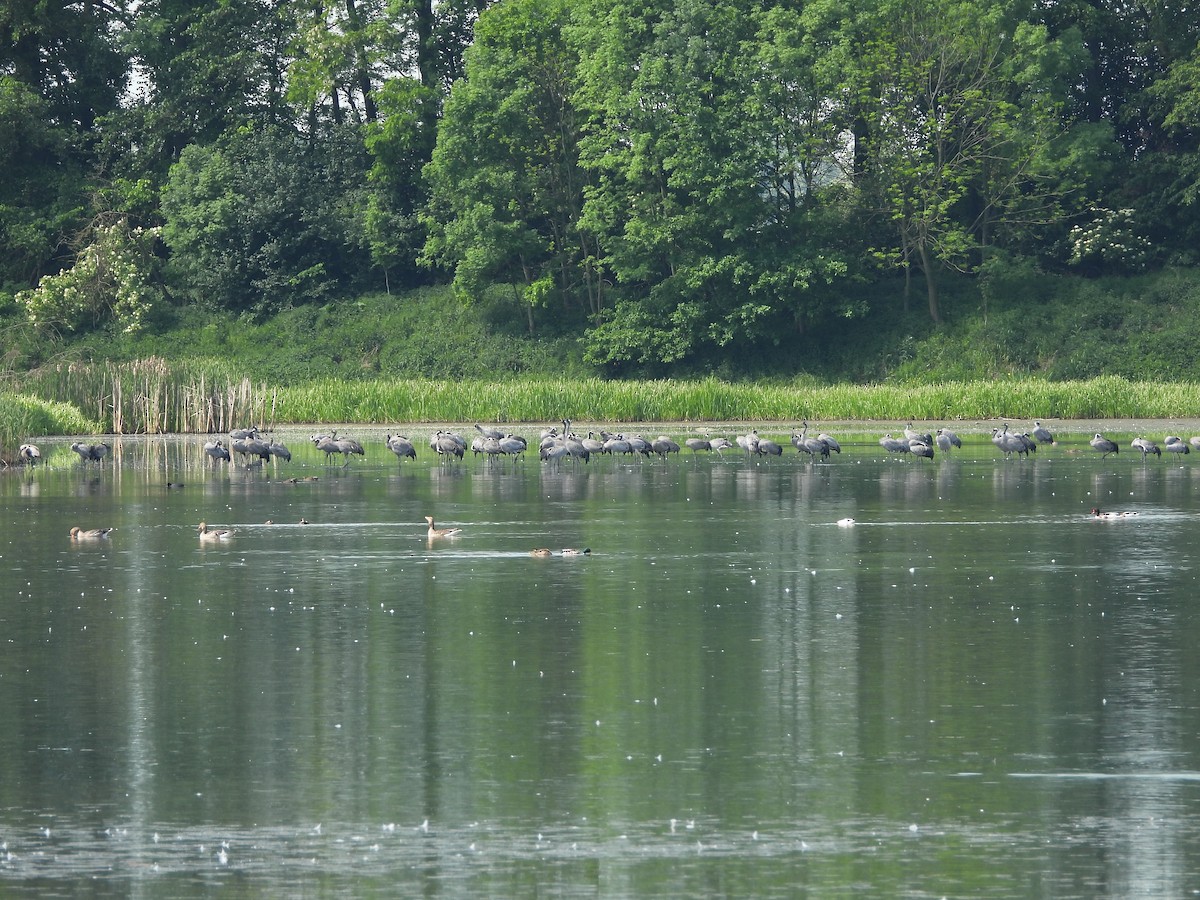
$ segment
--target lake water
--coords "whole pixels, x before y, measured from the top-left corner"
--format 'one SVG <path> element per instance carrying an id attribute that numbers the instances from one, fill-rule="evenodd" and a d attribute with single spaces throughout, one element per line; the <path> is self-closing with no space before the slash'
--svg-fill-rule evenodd
<path id="1" fill-rule="evenodd" d="M 252 470 L 208 463 L 199 438 L 121 438 L 102 465 L 82 465 L 64 441 L 40 441 L 47 466 L 0 474 L 0 894 L 7 896 L 166 896 L 943 897 L 1178 897 L 1200 893 L 1200 615 L 1197 598 L 1200 454 L 1142 461 L 1123 437 L 1121 455 L 1102 459 L 1088 447 L 1089 424 L 1027 459 L 1004 459 L 980 432 L 958 453 L 930 461 L 884 454 L 874 432 L 844 433 L 844 453 L 814 464 L 800 455 L 594 459 L 589 465 L 471 459 L 446 465 L 419 442 L 419 461 L 398 463 L 375 430 L 355 429 L 368 451 L 343 468 L 288 431 L 294 461 Z M 458 537 L 429 542 L 423 516 L 464 529 Z M 237 530 L 229 542 L 201 543 L 199 521 Z M 70 526 L 116 528 L 106 540 L 71 541 Z M 1089 517 L 1091 506 L 1139 514 L 1110 522 Z M 591 548 L 590 556 L 561 557 L 562 547 Z"/>

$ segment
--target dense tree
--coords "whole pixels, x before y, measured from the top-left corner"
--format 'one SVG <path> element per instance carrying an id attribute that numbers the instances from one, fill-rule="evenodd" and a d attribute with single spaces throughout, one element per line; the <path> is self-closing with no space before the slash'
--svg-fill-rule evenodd
<path id="1" fill-rule="evenodd" d="M 0 180 L 0 285 L 31 286 L 48 268 L 53 271 L 55 258 L 66 252 L 65 242 L 77 228 L 86 210 L 86 186 L 84 165 L 73 150 L 72 131 L 51 125 L 48 104 L 27 85 L 11 77 L 0 75 L 0 155 L 6 176 Z"/>
<path id="2" fill-rule="evenodd" d="M 574 64 L 561 33 L 570 9 L 567 1 L 517 0 L 491 8 L 479 21 L 475 42 L 466 57 L 466 79 L 457 83 L 448 100 L 432 161 L 426 171 L 431 189 L 427 258 L 453 271 L 456 285 L 465 296 L 479 296 L 487 283 L 500 280 L 517 286 L 532 331 L 534 307 L 554 298 L 569 305 L 581 299 L 590 313 L 598 311 L 602 302 L 601 284 L 592 269 L 594 249 L 578 226 L 584 183 L 577 161 L 578 130 L 571 96 Z"/>
<path id="3" fill-rule="evenodd" d="M 0 8 L 0 71 L 29 87 L 45 102 L 50 123 L 86 133 L 99 117 L 116 108 L 127 77 L 127 61 L 117 46 L 117 37 L 127 28 L 129 17 L 121 0 L 104 3 L 39 2 L 35 0 L 7 0 Z"/>
<path id="4" fill-rule="evenodd" d="M 187 292 L 199 302 L 251 313 L 275 311 L 293 305 L 329 300 L 365 286 L 372 272 L 365 248 L 360 245 L 361 184 L 367 163 L 356 130 L 347 127 L 316 143 L 284 128 L 244 128 L 211 147 L 191 146 L 182 153 L 163 192 L 164 237 L 172 252 L 172 265 Z"/>
<path id="5" fill-rule="evenodd" d="M 137 129 L 142 166 L 163 175 L 187 145 L 210 145 L 226 133 L 251 123 L 285 123 L 290 115 L 284 100 L 285 73 L 290 60 L 286 47 L 294 28 L 287 5 L 255 0 L 229 0 L 216 4 L 197 4 L 180 0 L 149 0 L 137 8 L 137 16 L 127 42 L 138 73 L 138 87 L 122 119 L 112 124 L 119 135 Z"/>
<path id="6" fill-rule="evenodd" d="M 981 238 L 981 224 L 989 222 L 998 198 L 989 195 L 1016 183 L 997 177 L 1002 170 L 1028 171 L 1027 161 L 1041 147 L 1023 140 L 1026 133 L 1019 125 L 1039 125 L 1021 117 L 1008 74 L 1014 55 L 1027 49 L 1015 36 L 1015 25 L 998 5 L 989 9 L 957 0 L 903 0 L 879 6 L 884 19 L 863 57 L 869 83 L 885 86 L 865 109 L 872 140 L 872 179 L 879 209 L 896 227 L 900 260 L 906 265 L 914 261 L 925 277 L 930 318 L 940 320 L 938 277 L 943 266 L 969 266 Z M 972 198 L 982 206 L 982 217 L 972 215 Z"/>
<path id="7" fill-rule="evenodd" d="M 41 275 L 70 264 L 70 243 L 89 220 L 95 122 L 116 108 L 126 81 L 126 61 L 117 44 L 129 21 L 123 3 L 45 3 L 32 0 L 13 0 L 0 5 L 0 170 L 6 174 L 0 186 L 0 283 L 26 287 Z"/>
<path id="8" fill-rule="evenodd" d="M 613 2 L 591 12 L 599 26 L 580 25 L 575 33 L 582 50 L 580 99 L 588 115 L 582 163 L 595 174 L 597 186 L 589 192 L 584 224 L 601 236 L 606 267 L 623 287 L 621 300 L 589 337 L 589 357 L 597 362 L 672 362 L 702 349 L 773 340 L 782 332 L 820 318 L 814 287 L 847 271 L 836 248 L 836 205 L 823 206 L 816 200 L 836 180 L 839 126 L 813 65 L 813 47 L 799 13 L 785 9 L 761 11 L 734 3 L 665 3 L 650 7 Z"/>
<path id="9" fill-rule="evenodd" d="M 168 256 L 175 298 L 253 312 L 345 296 L 370 284 L 406 286 L 449 275 L 464 296 L 479 297 L 500 284 L 513 292 L 527 327 L 552 314 L 581 332 L 589 361 L 606 366 L 694 364 L 756 351 L 837 317 L 850 327 L 866 301 L 846 302 L 846 281 L 879 277 L 879 262 L 924 274 L 930 317 L 943 317 L 937 280 L 948 268 L 985 276 L 1018 257 L 1087 274 L 1135 272 L 1159 263 L 1195 264 L 1200 236 L 1200 21 L 1185 0 L 1080 0 L 1035 4 L 1003 0 L 774 0 L 750 5 L 728 0 L 506 0 L 277 0 L 52 2 L 13 0 L 0 7 L 0 281 L 6 294 L 28 289 L 45 275 L 43 314 L 82 284 L 96 302 L 74 320 L 76 328 L 127 316 L 119 298 L 151 295 L 158 258 Z M 124 252 L 122 241 L 138 244 L 139 273 L 106 282 L 104 261 Z"/>

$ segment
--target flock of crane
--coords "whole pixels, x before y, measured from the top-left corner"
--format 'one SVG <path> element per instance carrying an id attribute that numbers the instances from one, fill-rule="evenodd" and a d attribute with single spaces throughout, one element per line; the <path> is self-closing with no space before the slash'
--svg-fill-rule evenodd
<path id="1" fill-rule="evenodd" d="M 536 451 L 542 461 L 587 460 L 596 455 L 636 455 L 665 457 L 681 451 L 680 444 L 664 434 L 652 439 L 635 434 L 589 432 L 583 437 L 572 430 L 570 419 L 563 419 L 561 431 L 557 426 L 542 431 Z M 477 435 L 470 441 L 455 431 L 439 430 L 431 436 L 428 448 L 440 457 L 462 460 L 468 452 L 490 458 L 509 456 L 520 457 L 530 450 L 525 437 L 491 427 L 475 424 Z M 205 442 L 204 453 L 215 461 L 232 461 L 235 457 L 246 465 L 259 465 L 273 458 L 290 461 L 293 456 L 286 445 L 251 428 L 231 430 L 228 445 L 222 438 Z M 898 438 L 890 432 L 879 439 L 879 445 L 889 453 L 933 459 L 936 453 L 948 454 L 963 444 L 958 435 L 947 427 L 938 428 L 934 433 L 915 431 L 910 421 Z M 736 447 L 749 456 L 781 456 L 785 450 L 781 444 L 752 430 L 731 440 L 723 437 L 690 437 L 682 445 L 694 453 L 713 452 L 719 454 Z M 1030 456 L 1041 445 L 1056 443 L 1053 434 L 1037 420 L 1028 432 L 1009 431 L 1009 424 L 992 430 L 991 441 L 1005 456 Z M 837 439 L 823 432 L 811 437 L 806 420 L 799 430 L 793 428 L 789 441 L 797 453 L 824 459 L 843 450 Z M 1200 447 L 1200 435 L 1186 439 L 1168 434 L 1161 444 L 1139 435 L 1129 445 L 1144 458 L 1165 453 L 1186 454 Z M 325 454 L 326 462 L 340 453 L 345 467 L 354 455 L 366 456 L 361 442 L 329 432 L 311 435 L 313 445 Z M 110 444 L 73 442 L 70 447 L 86 463 L 99 463 L 112 451 Z M 406 436 L 387 434 L 386 448 L 400 460 L 417 458 L 416 444 Z M 1119 453 L 1119 444 L 1097 432 L 1088 444 L 1103 457 Z M 22 463 L 32 466 L 42 459 L 38 446 L 24 443 L 17 454 Z"/>
<path id="2" fill-rule="evenodd" d="M 563 419 L 561 431 L 556 427 L 543 430 L 537 447 L 542 461 L 575 460 L 589 461 L 593 455 L 656 455 L 663 458 L 681 451 L 681 445 L 664 434 L 654 438 L 602 431 L 581 436 L 572 431 L 570 419 Z M 462 460 L 468 451 L 489 458 L 524 455 L 529 449 L 529 442 L 520 436 L 476 423 L 477 436 L 470 442 L 456 432 L 440 429 L 430 437 L 429 448 L 441 458 Z M 293 455 L 283 443 L 260 434 L 256 428 L 231 430 L 228 445 L 221 439 L 206 441 L 203 452 L 212 460 L 231 462 L 235 454 L 248 466 L 260 465 L 273 458 L 290 461 Z M 947 427 L 939 428 L 933 433 L 915 431 L 910 421 L 903 429 L 903 438 L 888 433 L 879 439 L 879 445 L 890 454 L 909 454 L 918 458 L 933 459 L 936 453 L 948 454 L 963 445 L 960 437 Z M 732 440 L 721 437 L 691 437 L 683 445 L 694 453 L 713 452 L 719 454 L 736 447 L 749 456 L 781 456 L 785 450 L 781 444 L 753 430 Z M 1008 424 L 992 430 L 991 441 L 1005 456 L 1030 456 L 1040 445 L 1055 444 L 1055 437 L 1037 420 L 1029 432 L 1010 431 Z M 807 420 L 800 430 L 792 429 L 790 442 L 798 454 L 807 454 L 810 460 L 843 452 L 839 440 L 823 432 L 810 437 Z M 1200 451 L 1200 435 L 1186 439 L 1168 434 L 1161 445 L 1140 435 L 1129 445 L 1143 457 L 1190 453 L 1193 447 Z M 311 435 L 311 442 L 329 459 L 340 453 L 345 467 L 354 455 L 366 456 L 362 443 L 330 432 Z M 86 463 L 100 463 L 111 451 L 110 444 L 73 442 L 70 447 Z M 385 447 L 400 460 L 417 458 L 416 446 L 408 437 L 387 434 Z M 1119 444 L 1097 432 L 1088 444 L 1104 458 L 1120 452 Z M 201 521 L 198 531 L 201 542 L 221 542 L 232 536 L 233 530 L 211 528 Z M 86 529 L 71 528 L 73 542 L 107 538 L 113 528 Z M 458 536 L 460 528 L 439 528 L 432 517 L 426 516 L 429 540 Z M 19 461 L 32 467 L 42 458 L 38 446 L 24 443 L 19 450 Z M 1119 518 L 1136 513 L 1116 513 L 1092 509 L 1092 516 L 1099 519 Z M 591 554 L 590 548 L 560 550 L 562 556 Z M 553 555 L 548 548 L 538 548 L 530 552 L 535 558 Z M 852 526 L 855 520 L 848 518 L 837 521 L 839 526 Z"/>
<path id="3" fill-rule="evenodd" d="M 665 457 L 681 451 L 681 445 L 665 434 L 651 439 L 637 434 L 612 433 L 602 430 L 581 435 L 572 430 L 571 420 L 563 419 L 561 431 L 557 426 L 542 430 L 537 447 L 539 458 L 544 461 L 571 459 L 587 461 L 595 455 L 636 455 Z M 440 457 L 462 460 L 468 452 L 486 458 L 521 456 L 530 450 L 527 438 L 497 428 L 475 424 L 476 436 L 469 442 L 465 436 L 451 430 L 438 430 L 429 439 L 429 448 Z M 951 428 L 939 428 L 933 433 L 915 431 L 910 421 L 903 429 L 903 438 L 887 433 L 878 442 L 887 453 L 910 454 L 919 458 L 933 459 L 936 453 L 949 454 L 953 449 L 962 447 L 962 440 Z M 780 443 L 753 430 L 733 439 L 709 436 L 687 438 L 682 445 L 695 453 L 712 452 L 719 454 L 736 447 L 749 456 L 781 456 L 785 449 Z M 991 442 L 1005 455 L 1029 456 L 1040 445 L 1056 443 L 1053 434 L 1038 420 L 1028 432 L 1010 431 L 1007 423 L 991 432 Z M 231 433 L 231 450 L 247 459 L 267 460 L 273 455 L 291 459 L 285 446 L 262 439 L 253 428 Z M 825 432 L 810 436 L 806 420 L 799 429 L 792 429 L 790 443 L 797 453 L 824 459 L 843 450 L 838 440 Z M 312 443 L 326 454 L 326 460 L 339 453 L 347 466 L 353 455 L 365 455 L 361 442 L 332 433 L 311 435 Z M 1200 450 L 1200 436 L 1186 440 L 1169 434 L 1161 446 L 1145 437 L 1134 438 L 1131 446 L 1145 457 L 1165 452 L 1187 454 L 1193 446 Z M 399 460 L 418 458 L 416 444 L 406 436 L 387 434 L 385 445 Z M 1119 453 L 1119 445 L 1097 432 L 1089 445 L 1104 456 Z M 221 441 L 206 443 L 205 452 L 214 458 L 230 460 L 230 452 Z"/>

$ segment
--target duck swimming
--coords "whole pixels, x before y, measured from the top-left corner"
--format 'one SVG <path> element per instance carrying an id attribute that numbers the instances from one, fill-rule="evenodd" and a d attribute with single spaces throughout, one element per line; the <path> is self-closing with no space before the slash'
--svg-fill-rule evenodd
<path id="1" fill-rule="evenodd" d="M 1138 515 L 1137 511 L 1111 512 L 1105 512 L 1095 507 L 1091 509 L 1091 517 L 1101 519 L 1115 519 L 1129 517 Z"/>
<path id="2" fill-rule="evenodd" d="M 563 548 L 560 553 L 565 557 L 585 555 L 589 555 L 591 552 L 590 548 L 577 549 L 573 548 Z"/>

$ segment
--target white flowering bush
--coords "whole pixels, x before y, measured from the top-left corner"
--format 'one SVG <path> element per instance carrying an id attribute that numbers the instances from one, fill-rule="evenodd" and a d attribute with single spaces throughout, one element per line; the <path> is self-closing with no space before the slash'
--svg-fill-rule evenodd
<path id="1" fill-rule="evenodd" d="M 93 229 L 91 242 L 81 251 L 72 267 L 59 273 L 42 277 L 36 288 L 17 293 L 16 298 L 32 325 L 43 327 L 56 327 L 71 331 L 96 327 L 111 319 L 127 334 L 142 330 L 159 294 L 153 283 L 153 272 L 156 264 L 153 249 L 161 229 L 131 227 L 126 219 L 111 224 L 98 224 Z"/>
<path id="2" fill-rule="evenodd" d="M 1141 270 L 1149 263 L 1153 252 L 1153 246 L 1150 240 L 1138 231 L 1132 209 L 1111 210 L 1100 208 L 1095 211 L 1095 217 L 1090 223 L 1073 226 L 1068 237 L 1070 249 L 1069 262 L 1077 266 L 1097 266 L 1130 270 Z"/>

